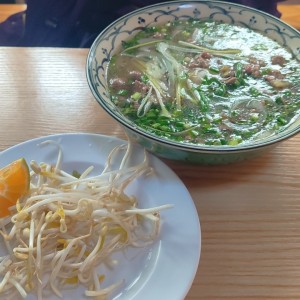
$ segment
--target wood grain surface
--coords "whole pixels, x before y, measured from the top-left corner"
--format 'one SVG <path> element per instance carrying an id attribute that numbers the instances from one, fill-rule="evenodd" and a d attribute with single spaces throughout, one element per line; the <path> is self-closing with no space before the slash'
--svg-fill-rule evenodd
<path id="1" fill-rule="evenodd" d="M 206 299 L 300 299 L 300 136 L 296 135 L 258 158 L 236 164 L 219 166 L 198 166 L 164 160 L 176 173 L 187 187 L 195 203 L 201 221 L 202 247 L 199 268 L 190 290 L 186 297 L 187 300 Z M 88 49 L 32 48 L 0 48 L 0 151 L 26 140 L 50 134 L 73 132 L 90 132 L 116 136 L 125 139 L 125 135 L 122 128 L 102 110 L 90 92 L 85 75 L 85 65 Z"/>
<path id="2" fill-rule="evenodd" d="M 25 11 L 27 7 L 27 5 L 25 4 L 0 4 L 0 22 L 1 22 L 5 21 L 8 17 L 14 14 Z"/>
<path id="3" fill-rule="evenodd" d="M 287 1 L 279 2 L 278 6 L 278 10 L 281 12 L 281 19 L 288 24 L 299 30 L 300 28 L 300 0 L 295 0 L 293 1 Z"/>

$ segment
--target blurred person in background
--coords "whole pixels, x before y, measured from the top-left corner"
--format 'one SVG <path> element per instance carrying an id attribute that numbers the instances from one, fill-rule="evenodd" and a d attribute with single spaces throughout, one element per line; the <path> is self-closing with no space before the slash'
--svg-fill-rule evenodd
<path id="1" fill-rule="evenodd" d="M 154 0 L 62 0 L 27 0 L 27 11 L 13 15 L 4 22 L 0 24 L 0 46 L 45 47 L 62 47 L 89 48 L 96 37 L 104 28 L 118 18 L 136 9 L 164 1 Z M 280 14 L 277 8 L 277 0 L 229 0 L 226 2 L 237 3 L 266 12 L 280 18 Z"/>

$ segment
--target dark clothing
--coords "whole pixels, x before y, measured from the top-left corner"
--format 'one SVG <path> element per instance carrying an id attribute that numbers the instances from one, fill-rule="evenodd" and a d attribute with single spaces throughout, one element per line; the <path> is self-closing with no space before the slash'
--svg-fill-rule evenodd
<path id="1" fill-rule="evenodd" d="M 56 47 L 90 47 L 95 38 L 102 30 L 112 22 L 121 16 L 129 12 L 147 5 L 158 3 L 163 1 L 155 0 L 56 0 L 27 0 L 26 23 L 23 23 L 23 12 L 12 16 L 6 21 L 0 24 L 0 45 L 5 46 L 41 46 L 45 47 L 49 46 Z M 275 16 L 280 17 L 277 7 L 277 0 L 270 0 L 266 1 L 260 0 L 232 0 L 228 2 L 241 4 L 267 12 Z"/>

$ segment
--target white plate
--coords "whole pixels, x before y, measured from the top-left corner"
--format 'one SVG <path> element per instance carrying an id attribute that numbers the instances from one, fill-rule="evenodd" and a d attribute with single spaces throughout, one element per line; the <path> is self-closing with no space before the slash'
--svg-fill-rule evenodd
<path id="1" fill-rule="evenodd" d="M 183 300 L 192 283 L 199 263 L 201 246 L 201 235 L 199 218 L 192 199 L 185 186 L 171 169 L 154 156 L 150 155 L 150 161 L 156 172 L 154 176 L 140 179 L 132 184 L 127 193 L 137 195 L 141 199 L 140 206 L 149 207 L 168 203 L 173 204 L 173 208 L 161 212 L 162 223 L 160 235 L 157 241 L 146 249 L 129 249 L 125 254 L 119 253 L 115 255 L 119 258 L 120 264 L 112 271 L 106 270 L 106 283 L 113 283 L 124 277 L 125 281 L 121 289 L 111 299 L 118 300 L 138 299 L 143 300 L 164 299 Z M 111 149 L 116 146 L 125 142 L 116 138 L 101 135 L 80 133 L 47 136 L 22 143 L 0 153 L 0 168 L 14 160 L 23 157 L 29 162 L 33 159 L 39 162 L 55 163 L 57 156 L 57 148 L 49 146 L 41 148 L 38 144 L 43 141 L 51 139 L 59 142 L 63 150 L 63 161 L 62 168 L 70 172 L 74 170 L 81 171 L 91 165 L 95 165 L 95 172 L 100 171 Z M 69 289 L 63 293 L 66 299 L 86 299 L 83 295 L 85 289 L 79 288 Z M 143 149 L 136 145 L 135 152 L 137 158 L 143 156 Z M 27 299 L 37 299 L 31 294 Z M 4 254 L 2 249 L 0 243 L 0 255 Z M 46 299 L 58 299 L 52 296 Z"/>

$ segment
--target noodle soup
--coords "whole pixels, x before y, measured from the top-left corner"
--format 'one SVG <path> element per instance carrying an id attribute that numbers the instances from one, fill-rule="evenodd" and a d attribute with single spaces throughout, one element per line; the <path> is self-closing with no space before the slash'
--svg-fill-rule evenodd
<path id="1" fill-rule="evenodd" d="M 186 21 L 173 21 L 161 26 L 145 28 L 131 39 L 124 42 L 122 50 L 111 58 L 107 72 L 107 78 L 111 100 L 126 117 L 151 134 L 180 143 L 193 145 L 232 146 L 241 145 L 275 135 L 288 127 L 298 115 L 300 106 L 300 93 L 299 89 L 300 65 L 290 52 L 271 39 L 248 28 L 230 24 L 191 19 Z"/>

